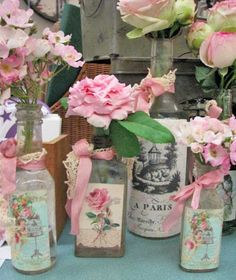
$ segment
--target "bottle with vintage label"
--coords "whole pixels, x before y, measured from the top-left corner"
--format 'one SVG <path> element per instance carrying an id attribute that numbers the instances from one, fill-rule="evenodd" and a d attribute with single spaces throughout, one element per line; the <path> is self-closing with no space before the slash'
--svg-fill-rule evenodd
<path id="1" fill-rule="evenodd" d="M 186 201 L 184 211 L 182 217 L 182 223 L 180 251 L 180 266 L 183 270 L 193 272 L 201 272 L 212 271 L 218 268 L 220 259 L 222 232 L 224 209 L 224 203 L 217 190 L 213 188 L 202 189 L 200 195 L 199 205 L 197 209 L 193 209 L 191 206 L 192 201 L 192 197 Z M 214 169 L 210 166 L 195 164 L 194 173 L 194 177 L 197 178 Z"/>
<path id="2" fill-rule="evenodd" d="M 217 189 L 222 198 L 224 202 L 224 217 L 223 230 L 223 234 L 230 234 L 235 231 L 236 227 L 236 166 L 231 165 L 229 174 L 225 176 L 224 181 L 219 185 Z M 216 99 L 218 106 L 222 107 L 222 112 L 220 116 L 222 120 L 230 118 L 232 115 L 232 89 L 223 89 L 217 91 Z"/>
<path id="3" fill-rule="evenodd" d="M 42 137 L 41 128 L 42 120 L 41 105 L 18 105 L 16 114 L 17 122 L 17 156 L 18 160 L 16 178 L 16 190 L 11 196 L 9 201 L 10 205 L 10 213 L 11 217 L 15 218 L 15 228 L 11 246 L 12 265 L 18 271 L 25 274 L 35 274 L 44 272 L 48 270 L 55 264 L 56 258 L 56 235 L 55 212 L 55 188 L 54 181 L 45 166 L 45 155 L 46 153 L 42 147 Z"/>
<path id="4" fill-rule="evenodd" d="M 134 162 L 132 174 L 132 179 L 129 183 L 130 187 L 129 191 L 127 220 L 127 224 L 129 231 L 140 236 L 150 238 L 165 238 L 176 235 L 180 232 L 180 221 L 168 232 L 163 231 L 162 223 L 173 207 L 174 202 L 169 199 L 170 196 L 175 194 L 180 188 L 186 184 L 186 171 L 187 147 L 176 142 L 167 144 L 154 144 L 145 140 L 140 140 L 141 152 Z M 174 94 L 166 92 L 162 95 L 155 98 L 150 111 L 150 116 L 168 128 L 174 133 L 174 128 L 180 124 L 187 121 L 185 115 L 175 100 Z M 173 41 L 169 39 L 157 39 L 153 38 L 151 52 L 151 72 L 153 77 L 159 77 L 167 73 L 172 69 L 173 59 Z"/>
<path id="5" fill-rule="evenodd" d="M 127 168 L 116 156 L 109 160 L 101 159 L 92 159 L 92 170 L 79 218 L 79 233 L 76 237 L 75 251 L 75 255 L 79 257 L 120 257 L 124 255 L 125 249 L 125 224 L 127 180 Z M 93 139 L 94 150 L 99 156 L 99 153 L 111 149 L 111 144 L 110 139 L 102 134 L 96 133 Z M 99 129 L 96 130 L 98 133 Z"/>

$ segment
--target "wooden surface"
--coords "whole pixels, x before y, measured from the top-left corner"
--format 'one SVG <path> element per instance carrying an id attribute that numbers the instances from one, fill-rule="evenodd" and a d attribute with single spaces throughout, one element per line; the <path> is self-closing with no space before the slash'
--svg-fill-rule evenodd
<path id="1" fill-rule="evenodd" d="M 57 138 L 49 142 L 45 142 L 43 145 L 47 151 L 46 164 L 47 168 L 54 179 L 55 183 L 56 201 L 56 214 L 57 236 L 58 239 L 63 229 L 66 222 L 67 216 L 65 209 L 66 199 L 66 193 L 67 187 L 65 183 L 66 179 L 66 172 L 62 161 L 66 159 L 66 155 L 68 154 L 70 150 L 69 139 L 68 135 L 62 135 Z"/>

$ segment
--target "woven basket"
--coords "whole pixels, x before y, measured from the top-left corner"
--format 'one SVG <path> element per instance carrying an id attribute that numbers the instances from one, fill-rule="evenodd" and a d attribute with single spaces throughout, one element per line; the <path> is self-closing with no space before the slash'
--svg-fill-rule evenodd
<path id="1" fill-rule="evenodd" d="M 52 113 L 56 113 L 59 114 L 62 119 L 62 134 L 68 134 L 69 138 L 70 145 L 72 145 L 80 139 L 86 138 L 89 141 L 91 141 L 92 132 L 92 128 L 83 117 L 75 116 L 71 116 L 65 119 L 65 115 L 66 111 L 62 106 L 58 100 L 51 108 Z M 96 75 L 101 74 L 110 74 L 111 68 L 110 64 L 87 63 L 85 63 L 82 68 L 77 78 L 77 81 L 80 80 L 84 79 L 85 77 L 94 78 Z M 66 97 L 69 95 L 69 92 L 68 92 L 63 96 Z"/>

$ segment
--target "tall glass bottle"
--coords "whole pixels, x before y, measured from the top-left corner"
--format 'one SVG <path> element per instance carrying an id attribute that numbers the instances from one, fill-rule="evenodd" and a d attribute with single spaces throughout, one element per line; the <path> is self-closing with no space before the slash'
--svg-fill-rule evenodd
<path id="1" fill-rule="evenodd" d="M 179 188 L 185 185 L 186 181 L 186 163 L 187 151 L 186 147 L 178 143 L 164 144 L 152 144 L 151 142 L 141 140 L 141 154 L 135 161 L 133 167 L 133 176 L 131 183 L 128 208 L 128 229 L 132 232 L 143 237 L 154 238 L 166 238 L 180 233 L 180 222 L 168 232 L 163 231 L 162 223 L 173 207 L 174 202 L 170 201 L 169 197 L 179 190 Z M 184 113 L 180 110 L 173 94 L 168 92 L 156 98 L 153 103 L 150 112 L 151 117 L 157 120 L 173 132 L 173 128 L 182 122 L 186 122 Z M 153 38 L 151 50 L 151 70 L 152 76 L 157 77 L 166 74 L 172 69 L 173 59 L 173 41 L 168 39 L 157 39 Z"/>
<path id="2" fill-rule="evenodd" d="M 125 225 L 127 178 L 127 173 L 126 166 L 115 157 L 111 160 L 95 159 L 92 160 L 92 171 L 88 187 L 79 220 L 80 228 L 79 235 L 76 236 L 75 255 L 79 257 L 120 257 L 124 255 L 125 249 Z M 94 149 L 99 150 L 109 149 L 111 146 L 110 139 L 102 135 L 97 135 L 93 137 Z"/>
<path id="3" fill-rule="evenodd" d="M 16 190 L 12 195 L 10 199 L 10 213 L 15 219 L 15 231 L 11 247 L 12 265 L 18 271 L 25 274 L 35 274 L 44 272 L 48 270 L 55 264 L 56 258 L 56 235 L 55 212 L 55 187 L 53 179 L 45 167 L 44 160 L 44 152 L 42 146 L 42 134 L 41 129 L 42 119 L 41 106 L 35 105 L 18 105 L 16 114 L 17 122 L 17 151 L 18 165 L 16 177 Z"/>
<path id="4" fill-rule="evenodd" d="M 186 202 L 182 218 L 182 223 L 180 251 L 180 265 L 183 270 L 194 272 L 202 272 L 211 271 L 217 269 L 219 265 L 221 246 L 222 229 L 224 208 L 224 204 L 222 199 L 216 189 L 202 189 L 201 191 L 198 210 L 191 207 L 192 197 L 189 198 Z M 194 170 L 194 177 L 196 178 L 214 169 L 210 166 L 206 166 L 196 163 Z"/>
<path id="5" fill-rule="evenodd" d="M 223 234 L 229 234 L 236 230 L 236 166 L 231 165 L 229 174 L 224 177 L 224 182 L 219 185 L 217 189 L 221 196 L 224 202 L 224 217 L 223 230 Z M 219 118 L 223 120 L 230 118 L 232 115 L 232 92 L 229 88 L 228 90 L 222 89 L 217 92 L 217 96 L 216 100 L 218 105 L 222 108 L 222 112 Z"/>

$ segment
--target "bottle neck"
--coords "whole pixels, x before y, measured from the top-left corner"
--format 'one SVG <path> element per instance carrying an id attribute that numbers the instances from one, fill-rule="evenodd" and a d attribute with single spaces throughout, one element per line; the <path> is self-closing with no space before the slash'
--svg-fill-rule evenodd
<path id="1" fill-rule="evenodd" d="M 92 140 L 94 145 L 94 149 L 101 149 L 110 148 L 111 146 L 111 139 L 107 136 L 102 128 L 94 128 L 93 132 L 93 136 Z"/>
<path id="2" fill-rule="evenodd" d="M 41 105 L 21 104 L 17 106 L 16 118 L 17 120 L 17 156 L 22 156 L 28 154 L 42 151 L 42 127 L 41 129 L 42 122 L 42 118 Z"/>
<path id="3" fill-rule="evenodd" d="M 223 120 L 230 118 L 232 115 L 232 93 L 231 89 L 222 89 L 217 92 L 217 96 L 216 101 L 217 101 L 217 105 L 222 108 L 222 112 L 220 116 L 220 119 Z"/>

